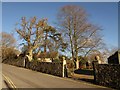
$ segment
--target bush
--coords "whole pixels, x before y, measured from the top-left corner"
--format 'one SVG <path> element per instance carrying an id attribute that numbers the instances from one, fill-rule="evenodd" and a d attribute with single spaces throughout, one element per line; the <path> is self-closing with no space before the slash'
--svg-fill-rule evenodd
<path id="1" fill-rule="evenodd" d="M 10 60 L 17 59 L 17 54 L 15 49 L 13 48 L 2 48 L 2 58 L 3 62 L 5 60 Z"/>
<path id="2" fill-rule="evenodd" d="M 87 61 L 83 59 L 81 61 L 80 59 L 80 64 L 83 65 L 85 65 Z"/>
<path id="3" fill-rule="evenodd" d="M 58 59 L 55 59 L 52 61 L 57 63 L 62 62 Z"/>

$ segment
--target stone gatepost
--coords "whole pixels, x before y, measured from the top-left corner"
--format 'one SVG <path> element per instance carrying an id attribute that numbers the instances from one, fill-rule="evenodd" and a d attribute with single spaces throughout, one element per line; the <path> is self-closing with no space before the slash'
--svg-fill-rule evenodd
<path id="1" fill-rule="evenodd" d="M 96 60 L 92 62 L 93 67 L 94 79 L 95 83 L 96 81 L 96 75 L 97 73 L 96 66 L 98 63 L 98 61 Z"/>
<path id="2" fill-rule="evenodd" d="M 66 61 L 64 56 L 63 59 L 63 68 L 62 77 L 65 77 L 65 69 Z"/>
<path id="3" fill-rule="evenodd" d="M 27 62 L 29 61 L 27 56 L 25 56 L 24 59 L 23 63 L 23 67 L 26 68 Z"/>
<path id="4" fill-rule="evenodd" d="M 95 60 L 98 61 L 98 64 L 102 64 L 100 57 L 101 56 L 96 55 L 98 56 L 95 56 Z"/>

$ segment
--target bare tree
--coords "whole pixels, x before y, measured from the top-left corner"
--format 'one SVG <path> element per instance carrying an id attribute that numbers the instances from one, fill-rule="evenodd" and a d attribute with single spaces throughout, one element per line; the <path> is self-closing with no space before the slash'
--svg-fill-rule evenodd
<path id="1" fill-rule="evenodd" d="M 83 50 L 88 49 L 88 51 L 90 51 L 95 47 L 98 45 L 101 40 L 102 39 L 98 39 L 98 40 L 94 37 L 97 37 L 98 33 L 101 29 L 99 27 L 92 24 L 88 21 L 87 16 L 87 15 L 84 9 L 78 6 L 71 5 L 65 6 L 61 8 L 58 14 L 58 24 L 61 26 L 58 28 L 61 28 L 61 32 L 64 33 L 64 37 L 66 38 L 66 41 L 68 41 L 70 46 L 69 46 L 72 56 L 72 58 L 76 64 L 75 65 L 77 70 L 79 68 L 79 64 L 78 57 L 79 52 Z"/>
<path id="2" fill-rule="evenodd" d="M 107 63 L 108 60 L 107 59 L 112 55 L 119 50 L 118 47 L 112 46 L 110 48 L 106 47 L 103 51 L 102 53 L 104 54 L 102 55 L 106 61 Z"/>
<path id="3" fill-rule="evenodd" d="M 84 57 L 88 57 L 86 56 L 93 52 L 96 51 L 105 49 L 105 45 L 106 46 L 101 37 L 102 36 L 97 35 L 93 35 L 95 36 L 92 36 L 91 40 L 89 42 L 86 46 L 86 48 L 85 46 L 82 50 L 84 53 Z"/>
<path id="4" fill-rule="evenodd" d="M 48 45 L 50 52 L 52 51 L 57 52 L 60 50 L 60 51 L 64 51 L 66 49 L 67 45 L 68 44 L 64 42 L 63 38 L 61 33 L 56 32 L 51 35 L 50 36 L 51 40 L 50 38 L 50 41 Z"/>
<path id="5" fill-rule="evenodd" d="M 118 47 L 113 46 L 112 45 L 110 50 L 108 50 L 109 54 L 108 56 L 110 56 L 114 54 L 115 52 L 119 50 Z"/>
<path id="6" fill-rule="evenodd" d="M 20 35 L 21 39 L 23 39 L 24 40 L 26 45 L 27 45 L 27 54 L 29 57 L 29 61 L 31 61 L 33 57 L 33 50 L 37 49 L 39 47 L 43 44 L 42 39 L 43 41 L 43 32 L 44 30 L 49 28 L 47 23 L 47 19 L 43 19 L 37 20 L 37 18 L 35 17 L 29 19 L 31 20 L 26 20 L 26 17 L 22 17 L 21 22 L 17 24 L 19 25 L 18 28 L 16 28 L 17 33 Z"/>
<path id="7" fill-rule="evenodd" d="M 12 35 L 5 32 L 2 32 L 1 34 L 2 38 L 1 40 L 2 44 L 1 42 L 2 46 L 3 47 L 14 47 L 15 45 L 16 40 L 15 39 Z"/>
<path id="8" fill-rule="evenodd" d="M 5 32 L 1 32 L 0 35 L 1 37 L 2 35 L 1 44 L 2 58 L 2 60 L 7 60 L 5 59 L 9 60 L 8 59 L 13 57 L 18 54 L 17 53 L 16 51 L 17 51 L 15 48 L 16 41 L 14 37 L 10 34 Z"/>

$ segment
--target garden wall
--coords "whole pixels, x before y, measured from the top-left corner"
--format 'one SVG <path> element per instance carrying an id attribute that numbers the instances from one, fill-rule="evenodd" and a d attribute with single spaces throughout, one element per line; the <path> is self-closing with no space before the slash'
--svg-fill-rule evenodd
<path id="1" fill-rule="evenodd" d="M 22 67 L 36 71 L 43 72 L 43 73 L 52 74 L 53 75 L 62 77 L 63 73 L 62 74 L 63 70 L 63 63 L 59 63 L 47 62 L 39 62 L 37 61 L 27 62 L 25 67 L 24 62 L 24 60 L 22 59 L 20 60 L 7 60 L 2 63 L 4 63 L 16 66 Z"/>
<path id="2" fill-rule="evenodd" d="M 14 60 L 12 59 L 10 60 L 4 60 L 3 63 L 16 66 L 23 67 L 24 67 L 24 60 L 22 59 L 18 59 L 20 60 L 16 59 Z"/>
<path id="3" fill-rule="evenodd" d="M 95 67 L 94 71 L 95 69 L 95 79 L 96 83 L 98 83 L 100 85 L 107 86 L 113 88 L 120 89 L 120 64 L 96 64 L 94 65 Z"/>
<path id="4" fill-rule="evenodd" d="M 37 62 L 27 62 L 26 67 L 28 69 L 29 69 L 41 72 L 54 75 L 57 76 L 58 76 L 62 77 L 63 65 L 62 63 L 58 63 L 48 62 L 39 62 L 35 61 Z"/>

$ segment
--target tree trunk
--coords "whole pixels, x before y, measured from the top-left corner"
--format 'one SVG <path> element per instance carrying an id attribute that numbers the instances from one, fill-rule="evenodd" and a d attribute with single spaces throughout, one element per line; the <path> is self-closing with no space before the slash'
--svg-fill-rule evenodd
<path id="1" fill-rule="evenodd" d="M 70 44 L 72 56 L 72 59 L 74 63 L 74 65 L 77 65 L 75 63 L 74 50 L 72 37 L 72 30 L 70 24 L 70 16 L 68 19 L 68 25 L 69 35 L 68 33 L 70 40 Z M 77 66 L 75 66 L 75 67 L 76 67 Z"/>
<path id="2" fill-rule="evenodd" d="M 74 45 L 75 53 L 74 51 L 75 55 L 75 62 L 76 66 L 75 64 L 77 70 L 78 68 L 79 70 L 79 66 L 78 53 L 78 48 L 77 50 L 78 46 L 77 37 L 76 38 L 77 34 L 76 36 L 77 32 L 77 27 L 76 29 L 77 25 L 77 24 L 76 20 L 77 22 L 76 17 L 75 15 L 73 20 L 74 22 L 73 21 L 74 27 L 74 32 L 73 36 L 74 40 Z"/>
<path id="3" fill-rule="evenodd" d="M 78 51 L 76 47 L 75 54 L 75 62 L 76 66 L 75 64 L 77 70 L 78 68 L 79 70 L 79 64 L 78 55 Z M 76 46 L 77 46 L 77 45 L 76 44 Z"/>
<path id="4" fill-rule="evenodd" d="M 79 69 L 79 61 L 77 56 L 76 59 L 76 69 Z"/>
<path id="5" fill-rule="evenodd" d="M 27 56 L 29 61 L 32 61 L 33 57 L 33 49 L 29 49 L 28 52 L 28 56 Z"/>
<path id="6" fill-rule="evenodd" d="M 47 50 L 47 42 L 48 32 L 46 30 L 45 41 L 44 48 L 44 52 L 48 51 Z"/>

